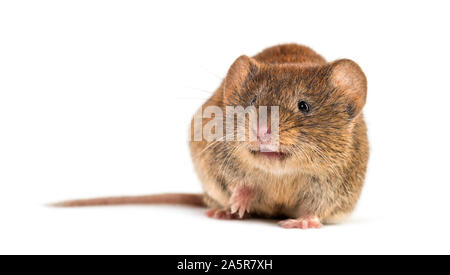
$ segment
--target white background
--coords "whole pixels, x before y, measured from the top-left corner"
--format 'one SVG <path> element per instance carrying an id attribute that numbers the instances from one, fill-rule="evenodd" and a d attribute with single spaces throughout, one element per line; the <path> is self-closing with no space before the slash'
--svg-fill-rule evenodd
<path id="1" fill-rule="evenodd" d="M 450 253 L 449 184 L 448 176 L 450 95 L 448 78 L 450 60 L 448 30 L 450 23 L 447 1 L 307 1 L 137 1 L 23 1 L 17 0 L 0 2 L 0 253 L 215 253 L 301 254 L 320 253 Z M 365 111 L 370 133 L 371 156 L 365 189 L 356 212 L 346 224 L 307 231 L 281 229 L 272 221 L 217 221 L 206 218 L 202 209 L 164 206 L 116 207 L 89 209 L 53 209 L 45 207 L 46 203 L 72 198 L 113 195 L 171 192 L 201 192 L 200 185 L 194 173 L 187 146 L 187 128 L 191 115 L 218 85 L 232 62 L 242 54 L 253 55 L 266 47 L 286 42 L 296 42 L 310 46 L 329 60 L 351 58 L 360 64 L 369 79 L 368 101 Z"/>

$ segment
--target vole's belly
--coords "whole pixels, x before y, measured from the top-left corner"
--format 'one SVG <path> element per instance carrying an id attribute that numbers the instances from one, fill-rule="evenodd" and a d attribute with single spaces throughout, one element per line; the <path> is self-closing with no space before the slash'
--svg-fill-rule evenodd
<path id="1" fill-rule="evenodd" d="M 304 188 L 306 180 L 297 176 L 285 176 L 283 177 L 279 177 L 267 178 L 255 184 L 254 187 L 255 196 L 252 205 L 252 209 L 255 213 L 266 216 L 278 216 L 282 215 L 287 216 L 296 216 L 301 205 L 303 195 L 305 191 Z"/>

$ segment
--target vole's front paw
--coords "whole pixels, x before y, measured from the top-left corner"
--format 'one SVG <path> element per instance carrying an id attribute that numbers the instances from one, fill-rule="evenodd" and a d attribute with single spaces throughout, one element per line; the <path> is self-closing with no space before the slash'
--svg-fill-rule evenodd
<path id="1" fill-rule="evenodd" d="M 279 222 L 279 225 L 283 227 L 288 229 L 293 228 L 307 229 L 316 228 L 321 228 L 322 226 L 321 222 L 320 221 L 317 217 L 313 216 L 309 216 L 305 217 L 296 219 L 289 219 Z"/>
<path id="2" fill-rule="evenodd" d="M 221 219 L 225 220 L 238 219 L 241 218 L 236 214 L 231 213 L 230 210 L 225 209 L 211 208 L 206 211 L 206 215 L 211 218 Z"/>
<path id="3" fill-rule="evenodd" d="M 243 218 L 245 214 L 250 212 L 251 204 L 253 198 L 253 194 L 252 190 L 248 187 L 244 186 L 238 186 L 234 191 L 230 199 L 230 203 L 231 213 L 236 214 L 238 214 L 240 218 Z"/>

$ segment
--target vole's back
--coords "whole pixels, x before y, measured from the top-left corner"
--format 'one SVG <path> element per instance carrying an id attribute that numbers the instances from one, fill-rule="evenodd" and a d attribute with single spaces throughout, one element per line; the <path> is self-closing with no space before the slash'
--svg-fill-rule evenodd
<path id="1" fill-rule="evenodd" d="M 265 63 L 273 64 L 294 63 L 302 63 L 306 65 L 322 65 L 327 63 L 325 59 L 310 48 L 305 46 L 294 44 L 285 44 L 268 48 L 263 51 L 255 56 L 254 55 L 254 59 L 260 62 Z"/>

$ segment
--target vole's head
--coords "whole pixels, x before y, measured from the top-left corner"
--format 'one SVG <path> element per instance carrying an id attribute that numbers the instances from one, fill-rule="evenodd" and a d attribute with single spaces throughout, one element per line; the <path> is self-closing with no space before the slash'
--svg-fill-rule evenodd
<path id="1" fill-rule="evenodd" d="M 287 173 L 295 169 L 319 169 L 324 166 L 330 165 L 345 158 L 352 141 L 352 130 L 365 104 L 367 88 L 366 77 L 358 65 L 353 61 L 344 59 L 322 65 L 274 64 L 260 63 L 253 59 L 246 56 L 241 56 L 232 65 L 224 82 L 223 99 L 224 106 L 253 106 L 257 109 L 267 105 L 270 112 L 272 106 L 278 106 L 279 118 L 278 134 L 270 128 L 271 123 L 270 119 L 267 127 L 246 125 L 247 131 L 256 133 L 256 140 L 248 140 L 240 144 L 237 155 L 244 161 L 251 165 L 276 173 Z M 269 111 L 268 118 L 272 117 Z"/>

